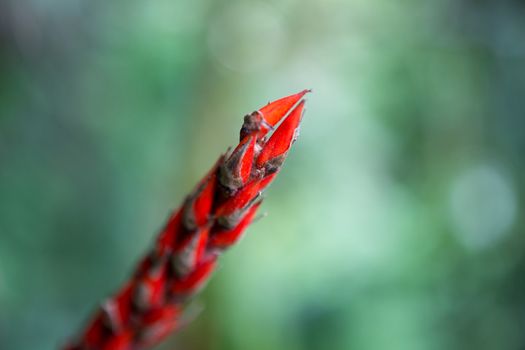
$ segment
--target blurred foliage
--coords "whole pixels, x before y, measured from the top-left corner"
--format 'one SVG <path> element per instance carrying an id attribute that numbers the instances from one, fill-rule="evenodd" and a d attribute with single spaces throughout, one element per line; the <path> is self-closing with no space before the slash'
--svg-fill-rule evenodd
<path id="1" fill-rule="evenodd" d="M 458 0 L 428 1 L 401 0 L 169 1 L 4 0 L 0 2 L 0 349 L 53 349 L 77 330 L 96 304 L 119 286 L 160 228 L 168 214 L 227 146 L 235 143 L 242 116 L 270 100 L 307 88 L 313 88 L 300 138 L 280 177 L 269 191 L 264 208 L 270 216 L 256 223 L 239 245 L 223 257 L 222 266 L 197 302 L 206 308 L 192 324 L 158 349 L 285 349 L 289 350 L 330 349 L 523 349 L 525 342 L 525 239 L 523 235 L 525 124 L 525 5 L 519 1 Z"/>

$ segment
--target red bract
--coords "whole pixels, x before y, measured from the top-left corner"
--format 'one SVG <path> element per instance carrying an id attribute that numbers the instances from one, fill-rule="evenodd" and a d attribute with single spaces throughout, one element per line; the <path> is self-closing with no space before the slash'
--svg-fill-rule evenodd
<path id="1" fill-rule="evenodd" d="M 133 292 L 136 290 L 131 282 L 130 284 L 125 285 L 123 289 L 112 298 L 107 300 L 102 306 L 104 313 L 102 313 L 102 318 L 104 319 L 104 323 L 111 326 L 113 330 L 117 332 L 122 330 L 125 326 L 126 321 L 128 320 L 131 314 L 131 310 L 132 306 L 131 301 L 133 297 Z"/>
<path id="2" fill-rule="evenodd" d="M 269 164 L 272 168 L 272 173 L 279 169 L 284 159 L 285 154 L 290 148 L 296 136 L 302 116 L 304 107 L 304 101 L 301 101 L 299 104 L 281 124 L 277 130 L 273 134 L 263 147 L 256 160 L 257 167 L 262 168 L 268 167 Z M 272 164 L 277 160 L 278 164 Z"/>
<path id="3" fill-rule="evenodd" d="M 258 139 L 263 138 L 290 110 L 305 94 L 312 90 L 303 90 L 301 92 L 282 98 L 270 103 L 258 110 L 250 114 L 245 116 L 243 125 L 240 132 L 241 140 L 248 135 L 252 134 L 256 134 Z"/>
<path id="4" fill-rule="evenodd" d="M 253 165 L 256 140 L 257 140 L 255 136 L 246 136 L 235 149 L 231 154 L 221 165 L 219 169 L 219 180 L 227 192 L 226 196 L 230 197 L 247 183 L 250 178 Z"/>
<path id="5" fill-rule="evenodd" d="M 212 256 L 207 259 L 200 262 L 188 275 L 181 279 L 175 280 L 170 291 L 173 296 L 177 298 L 183 299 L 187 297 L 192 294 L 202 286 L 212 272 L 216 262 L 216 257 Z"/>
<path id="6" fill-rule="evenodd" d="M 79 337 L 64 349 L 71 350 L 139 350 L 155 345 L 179 326 L 179 321 L 185 301 L 196 294 L 205 284 L 214 270 L 220 253 L 236 243 L 253 220 L 261 203 L 260 194 L 275 177 L 279 171 L 297 134 L 304 107 L 303 96 L 310 90 L 304 90 L 296 94 L 277 100 L 246 116 L 240 134 L 240 144 L 227 156 L 222 156 L 186 199 L 183 205 L 172 214 L 157 240 L 154 247 L 138 265 L 133 275 L 120 291 L 104 302 Z"/>
<path id="7" fill-rule="evenodd" d="M 280 99 L 263 107 L 258 111 L 263 117 L 267 124 L 273 127 L 287 114 L 290 110 L 306 93 L 310 92 L 310 90 L 304 90 L 299 93 Z"/>
<path id="8" fill-rule="evenodd" d="M 220 226 L 215 232 L 214 236 L 211 238 L 209 243 L 211 247 L 219 249 L 224 249 L 234 244 L 240 237 L 246 228 L 252 221 L 261 203 L 261 200 L 249 208 L 244 216 L 234 228 L 230 229 L 226 229 Z"/>

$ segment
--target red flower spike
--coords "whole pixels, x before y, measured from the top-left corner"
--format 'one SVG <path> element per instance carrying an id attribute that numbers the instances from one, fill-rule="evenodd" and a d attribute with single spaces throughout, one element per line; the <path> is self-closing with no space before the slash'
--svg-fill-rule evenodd
<path id="1" fill-rule="evenodd" d="M 301 100 L 308 90 L 277 100 L 245 117 L 241 132 L 241 142 L 228 157 L 221 156 L 212 169 L 201 181 L 179 209 L 173 212 L 151 251 L 139 263 L 130 279 L 124 287 L 99 308 L 94 317 L 74 343 L 64 346 L 68 350 L 144 350 L 156 344 L 171 332 L 179 328 L 184 321 L 181 315 L 185 301 L 196 294 L 209 279 L 216 266 L 216 261 L 220 253 L 238 241 L 254 218 L 260 205 L 260 194 L 276 176 L 296 135 L 304 105 Z M 269 139 L 266 134 L 276 127 Z"/>
<path id="2" fill-rule="evenodd" d="M 229 247 L 237 242 L 245 230 L 251 223 L 259 207 L 262 202 L 258 202 L 252 205 L 241 220 L 234 229 L 226 230 L 222 230 L 214 233 L 214 234 L 210 239 L 210 247 L 223 250 Z"/>
<path id="3" fill-rule="evenodd" d="M 207 260 L 203 261 L 200 265 L 197 266 L 193 272 L 183 279 L 176 281 L 173 285 L 171 291 L 175 296 L 184 296 L 192 294 L 197 290 L 200 289 L 207 280 L 210 274 L 212 273 L 216 263 L 216 257 L 212 257 Z"/>
<path id="4" fill-rule="evenodd" d="M 297 135 L 297 131 L 302 117 L 305 102 L 303 99 L 294 109 L 290 114 L 280 125 L 263 147 L 257 159 L 256 165 L 258 169 L 266 168 L 268 174 L 278 171 L 284 160 L 284 157 L 291 146 Z"/>

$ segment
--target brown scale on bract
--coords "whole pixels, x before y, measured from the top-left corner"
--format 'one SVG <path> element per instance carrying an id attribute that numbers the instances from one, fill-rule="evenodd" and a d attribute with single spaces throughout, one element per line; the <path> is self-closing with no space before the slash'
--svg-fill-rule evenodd
<path id="1" fill-rule="evenodd" d="M 246 116 L 240 134 L 240 143 L 227 157 L 222 155 L 212 169 L 185 200 L 182 206 L 171 215 L 149 254 L 140 263 L 132 277 L 120 291 L 103 303 L 78 339 L 64 348 L 71 350 L 139 350 L 155 345 L 178 327 L 185 302 L 203 287 L 215 268 L 219 254 L 236 243 L 253 220 L 261 203 L 261 193 L 275 177 L 280 170 L 290 148 L 296 137 L 304 106 L 304 101 L 299 102 L 309 90 L 277 100 Z"/>
<path id="2" fill-rule="evenodd" d="M 189 237 L 188 242 L 173 254 L 171 260 L 173 272 L 177 278 L 183 278 L 191 273 L 202 259 L 206 256 L 206 247 L 208 240 L 210 227 L 206 226 L 199 230 L 192 236 Z"/>
<path id="3" fill-rule="evenodd" d="M 239 189 L 244 186 L 250 177 L 252 169 L 255 151 L 255 146 L 257 139 L 255 136 L 246 136 L 231 154 L 219 167 L 219 182 L 224 191 L 224 198 L 233 197 Z"/>
<path id="4" fill-rule="evenodd" d="M 260 132 L 264 132 L 266 130 L 270 130 L 274 127 L 266 121 L 262 112 L 258 111 L 255 111 L 249 114 L 244 117 L 244 121 L 240 131 L 240 141 L 250 135 L 254 135 Z"/>

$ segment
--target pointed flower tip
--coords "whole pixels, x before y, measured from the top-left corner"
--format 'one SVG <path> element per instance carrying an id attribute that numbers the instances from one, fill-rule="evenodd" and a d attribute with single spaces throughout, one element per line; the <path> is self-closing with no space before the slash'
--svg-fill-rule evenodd
<path id="1" fill-rule="evenodd" d="M 282 138 L 288 138 L 293 135 L 293 133 L 298 127 L 302 119 L 304 111 L 306 100 L 302 99 L 297 105 L 290 113 L 286 119 L 281 123 L 277 129 L 274 134 L 281 130 L 281 131 L 277 137 Z"/>
<path id="2" fill-rule="evenodd" d="M 275 126 L 290 110 L 304 95 L 312 91 L 311 89 L 305 89 L 300 92 L 277 100 L 270 103 L 258 110 L 258 111 L 263 117 L 266 123 L 270 126 Z"/>

